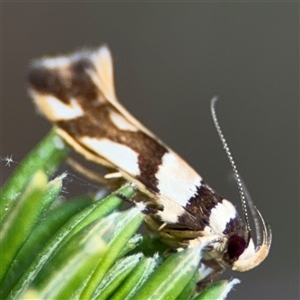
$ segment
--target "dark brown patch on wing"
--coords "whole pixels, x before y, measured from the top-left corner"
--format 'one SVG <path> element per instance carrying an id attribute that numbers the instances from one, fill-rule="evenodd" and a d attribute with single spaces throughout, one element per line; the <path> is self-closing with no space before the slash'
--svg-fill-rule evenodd
<path id="1" fill-rule="evenodd" d="M 69 103 L 70 100 L 68 91 L 65 80 L 60 74 L 57 70 L 44 68 L 46 67 L 37 63 L 33 63 L 29 71 L 27 76 L 27 80 L 30 86 L 30 88 L 36 91 L 41 94 L 48 94 L 52 95 L 60 100 L 65 103 Z"/>
<path id="2" fill-rule="evenodd" d="M 90 102 L 97 99 L 99 94 L 97 87 L 91 79 L 87 71 L 94 71 L 94 67 L 90 59 L 86 58 L 82 58 L 74 62 L 70 67 L 70 74 L 71 74 L 69 90 L 72 97 L 78 101 L 81 105 L 87 101 Z"/>
<path id="3" fill-rule="evenodd" d="M 139 131 L 135 132 L 122 130 L 122 133 L 118 127 L 117 129 L 111 120 L 109 115 L 112 110 L 117 112 L 113 106 L 108 103 L 93 105 L 90 104 L 93 102 L 85 101 L 83 106 L 85 111 L 85 115 L 78 118 L 66 121 L 61 121 L 57 122 L 58 126 L 67 132 L 72 136 L 77 137 L 85 136 L 95 138 L 107 138 L 114 142 L 127 146 L 139 154 L 138 159 L 140 174 L 137 179 L 143 183 L 147 188 L 153 192 L 159 192 L 157 187 L 158 181 L 155 175 L 157 172 L 163 156 L 168 150 L 157 141 L 143 132 Z"/>
<path id="4" fill-rule="evenodd" d="M 88 71 L 93 71 L 94 67 L 92 61 L 88 58 L 89 52 L 84 52 L 74 55 L 70 58 L 70 65 L 63 66 L 59 66 L 55 68 L 50 68 L 43 64 L 43 61 L 36 61 L 31 66 L 28 73 L 27 80 L 31 88 L 43 95 L 52 95 L 63 102 L 68 104 L 72 98 L 77 100 L 80 104 L 84 101 L 88 101 L 95 100 L 98 96 L 98 89 L 89 76 Z"/>
<path id="5" fill-rule="evenodd" d="M 185 208 L 187 213 L 183 215 L 178 217 L 178 223 L 183 225 L 184 223 L 189 229 L 202 230 L 206 227 L 204 226 L 209 226 L 209 219 L 211 211 L 218 203 L 222 201 L 222 198 L 211 190 L 203 181 L 201 181 L 194 196 L 189 200 Z"/>

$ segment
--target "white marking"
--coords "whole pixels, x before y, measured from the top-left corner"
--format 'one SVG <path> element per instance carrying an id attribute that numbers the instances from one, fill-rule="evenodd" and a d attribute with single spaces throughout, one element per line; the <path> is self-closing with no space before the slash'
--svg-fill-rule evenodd
<path id="1" fill-rule="evenodd" d="M 75 99 L 71 99 L 69 104 L 65 104 L 61 101 L 55 97 L 50 95 L 46 95 L 36 94 L 33 91 L 33 97 L 38 107 L 43 113 L 48 118 L 52 121 L 67 120 L 73 119 L 84 115 L 84 112 L 81 107 Z"/>
<path id="2" fill-rule="evenodd" d="M 41 61 L 42 65 L 48 68 L 55 69 L 53 68 L 64 67 L 69 67 L 70 63 L 70 59 L 71 58 L 62 56 L 63 57 L 50 58 L 46 58 Z"/>
<path id="3" fill-rule="evenodd" d="M 233 219 L 236 217 L 237 213 L 235 208 L 232 203 L 225 199 L 223 199 L 222 202 L 218 203 L 211 211 L 209 222 L 210 225 L 214 231 L 218 234 L 223 235 L 223 232 L 226 228 L 226 224 L 230 221 L 228 220 Z"/>
<path id="4" fill-rule="evenodd" d="M 213 235 L 214 233 L 211 227 L 209 226 L 205 226 L 203 230 L 204 235 Z"/>
<path id="5" fill-rule="evenodd" d="M 188 201 L 196 192 L 196 187 L 200 185 L 201 178 L 188 164 L 177 155 L 172 152 L 168 152 L 162 157 L 162 162 L 156 175 L 159 183 L 157 188 L 160 190 L 160 194 L 171 201 L 174 201 L 184 207 L 186 206 Z"/>
<path id="6" fill-rule="evenodd" d="M 110 113 L 109 115 L 111 120 L 117 128 L 121 130 L 134 131 L 138 131 L 138 129 L 126 120 L 123 116 L 118 113 L 114 111 L 110 111 Z"/>
<path id="7" fill-rule="evenodd" d="M 159 211 L 158 210 L 157 215 L 159 215 L 162 221 L 167 223 L 174 224 L 178 223 L 178 217 L 183 215 L 186 212 L 181 205 L 180 205 L 174 201 L 167 199 L 163 197 L 160 197 L 160 200 L 164 207 L 164 209 L 163 211 Z"/>
<path id="8" fill-rule="evenodd" d="M 113 164 L 119 169 L 124 171 L 132 176 L 136 176 L 140 174 L 138 162 L 138 153 L 137 153 L 128 147 L 112 141 L 108 139 L 100 139 L 88 137 L 82 137 L 78 140 L 90 149 Z"/>

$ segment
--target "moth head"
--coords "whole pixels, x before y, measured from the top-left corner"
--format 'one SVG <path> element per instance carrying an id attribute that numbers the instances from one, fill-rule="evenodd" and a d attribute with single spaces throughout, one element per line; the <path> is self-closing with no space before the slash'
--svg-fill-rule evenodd
<path id="1" fill-rule="evenodd" d="M 227 251 L 223 257 L 223 261 L 227 263 L 231 268 L 233 270 L 242 272 L 247 271 L 259 265 L 267 256 L 269 252 L 271 241 L 272 236 L 270 227 L 266 225 L 259 211 L 254 207 L 256 213 L 253 216 L 255 223 L 256 232 L 257 240 L 257 244 L 256 248 L 254 243 L 249 231 L 248 236 L 248 242 L 242 237 L 235 235 L 231 237 L 228 241 L 227 246 Z M 262 225 L 262 234 L 263 238 L 261 242 L 260 224 Z"/>

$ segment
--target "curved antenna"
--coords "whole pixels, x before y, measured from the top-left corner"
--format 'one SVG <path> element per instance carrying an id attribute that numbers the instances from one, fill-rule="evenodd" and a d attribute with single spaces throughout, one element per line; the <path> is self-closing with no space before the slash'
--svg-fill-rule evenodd
<path id="1" fill-rule="evenodd" d="M 211 102 L 211 112 L 215 127 L 222 143 L 222 144 L 227 156 L 233 171 L 235 179 L 237 184 L 241 202 L 242 206 L 243 214 L 245 219 L 247 231 L 248 231 L 248 241 L 249 243 L 251 229 L 248 214 L 246 201 L 246 197 L 244 191 L 242 182 L 234 160 L 225 138 L 221 129 L 217 118 L 215 106 L 218 99 L 217 97 L 214 97 Z"/>
<path id="2" fill-rule="evenodd" d="M 247 202 L 249 208 L 254 222 L 254 224 L 256 235 L 256 240 L 257 246 L 259 246 L 263 244 L 260 230 L 260 220 L 264 228 L 268 228 L 265 223 L 260 213 L 256 207 L 255 206 L 252 198 L 242 178 L 240 178 L 240 179 L 243 189 Z M 267 230 L 264 231 L 267 232 Z M 265 237 L 262 238 L 265 239 Z"/>

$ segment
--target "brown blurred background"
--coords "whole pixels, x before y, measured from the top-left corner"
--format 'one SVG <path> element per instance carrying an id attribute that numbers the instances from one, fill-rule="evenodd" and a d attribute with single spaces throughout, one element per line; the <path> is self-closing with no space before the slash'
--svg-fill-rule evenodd
<path id="1" fill-rule="evenodd" d="M 220 98 L 217 108 L 220 121 L 240 171 L 257 205 L 268 222 L 272 225 L 274 240 L 269 257 L 261 266 L 247 273 L 226 273 L 227 279 L 231 276 L 240 278 L 243 282 L 230 294 L 229 299 L 299 299 L 299 162 L 298 158 L 299 126 L 299 3 L 252 2 L 194 3 L 91 3 L 75 2 L 63 3 L 45 2 L 9 3 L 2 3 L 2 76 L 1 157 L 13 154 L 13 160 L 20 161 L 26 154 L 50 129 L 50 124 L 37 115 L 26 94 L 24 78 L 29 61 L 40 56 L 69 52 L 83 46 L 96 46 L 106 42 L 111 47 L 115 59 L 116 83 L 118 98 L 145 124 L 187 160 L 205 179 L 219 193 L 239 205 L 235 186 L 229 183 L 227 177 L 230 168 L 212 122 L 209 107 L 211 98 L 217 94 Z M 15 165 L 8 167 L 1 163 L 2 181 L 7 178 Z"/>

